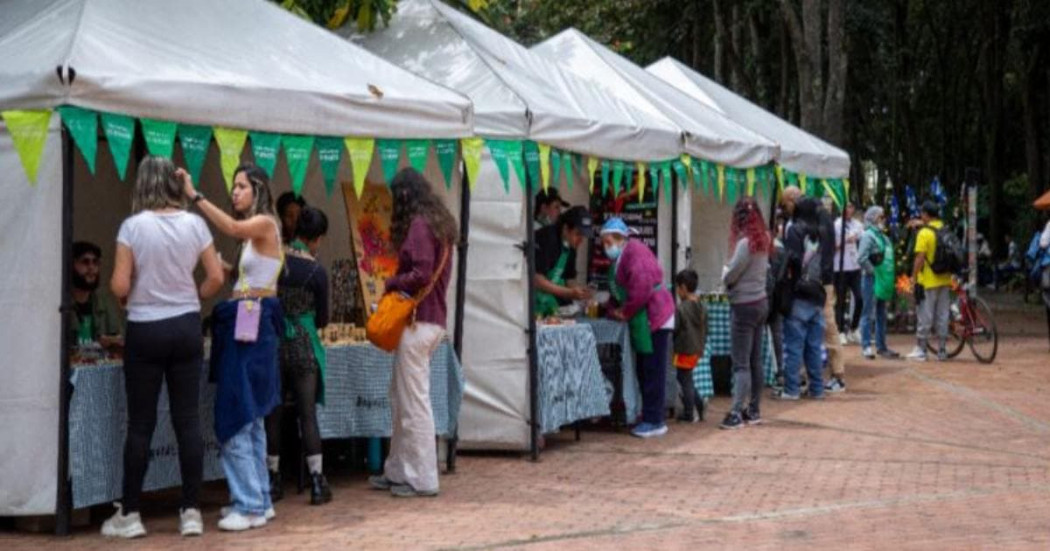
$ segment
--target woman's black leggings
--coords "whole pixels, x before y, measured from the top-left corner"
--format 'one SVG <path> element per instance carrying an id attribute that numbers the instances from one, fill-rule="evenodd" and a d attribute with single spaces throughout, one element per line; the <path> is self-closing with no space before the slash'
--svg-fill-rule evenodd
<path id="1" fill-rule="evenodd" d="M 124 453 L 123 506 L 125 513 L 138 511 L 144 478 L 148 465 L 152 437 L 157 420 L 158 399 L 162 382 L 166 381 L 172 422 L 177 440 L 182 484 L 181 508 L 197 508 L 203 472 L 203 440 L 201 430 L 199 403 L 203 365 L 203 344 L 200 313 L 192 313 L 153 322 L 128 322 L 127 329 L 124 369 L 128 424 Z"/>
<path id="2" fill-rule="evenodd" d="M 317 422 L 316 405 L 319 371 L 315 369 L 302 369 L 298 366 L 288 366 L 282 365 L 282 394 L 286 394 L 286 389 L 291 388 L 294 392 L 304 454 L 308 456 L 322 454 L 322 446 Z M 283 406 L 278 406 L 266 417 L 267 449 L 268 455 L 275 456 L 280 455 L 281 445 L 281 434 Z"/>

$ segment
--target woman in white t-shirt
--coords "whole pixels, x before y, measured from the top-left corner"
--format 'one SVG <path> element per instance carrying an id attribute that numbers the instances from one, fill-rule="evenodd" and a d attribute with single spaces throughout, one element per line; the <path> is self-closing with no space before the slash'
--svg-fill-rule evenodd
<path id="1" fill-rule="evenodd" d="M 113 294 L 127 304 L 127 331 L 124 364 L 125 387 L 127 398 L 127 434 L 124 452 L 123 499 L 115 515 L 103 523 L 102 535 L 129 538 L 146 535 L 139 513 L 139 499 L 148 463 L 151 439 L 156 423 L 158 399 L 162 382 L 166 381 L 173 425 L 177 437 L 182 484 L 182 499 L 180 505 L 180 532 L 185 536 L 202 534 L 203 528 L 198 502 L 203 470 L 203 448 L 199 412 L 199 402 L 203 352 L 200 299 L 215 295 L 223 285 L 224 275 L 211 235 L 204 221 L 198 216 L 187 212 L 180 179 L 172 162 L 160 157 L 148 156 L 139 165 L 132 203 L 133 215 L 124 221 L 119 230 L 111 288 Z M 199 288 L 194 279 L 194 271 L 199 262 L 208 275 Z"/>

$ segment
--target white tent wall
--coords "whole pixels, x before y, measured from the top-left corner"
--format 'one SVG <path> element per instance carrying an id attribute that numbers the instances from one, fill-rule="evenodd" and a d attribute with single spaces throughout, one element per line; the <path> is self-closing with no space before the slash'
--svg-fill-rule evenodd
<path id="1" fill-rule="evenodd" d="M 699 292 L 705 293 L 724 292 L 724 286 L 721 280 L 722 268 L 728 260 L 729 224 L 733 206 L 728 200 L 720 200 L 717 196 L 706 194 L 699 190 L 693 190 L 691 203 L 692 211 L 690 218 L 692 226 L 690 230 L 692 255 L 688 265 L 699 274 Z M 756 191 L 755 198 L 768 227 L 770 199 L 764 192 Z"/>
<path id="2" fill-rule="evenodd" d="M 0 276 L 0 305 L 5 315 L 0 322 L 0 350 L 4 351 L 0 365 L 0 415 L 4 428 L 0 433 L 0 516 L 16 516 L 54 513 L 57 490 L 61 319 L 59 311 L 62 285 L 62 150 L 58 119 L 56 115 L 51 122 L 35 186 L 29 183 L 5 125 L 0 123 L 0 192 L 0 232 L 4 237 L 0 250 L 0 264 L 5 268 Z"/>
<path id="3" fill-rule="evenodd" d="M 465 449 L 503 449 L 520 451 L 528 448 L 530 438 L 527 283 L 527 265 L 520 247 L 526 236 L 525 197 L 514 171 L 510 170 L 509 193 L 504 191 L 502 180 L 489 155 L 488 149 L 484 147 L 478 180 L 471 194 L 468 259 L 462 359 L 466 384 L 459 422 L 460 446 Z"/>

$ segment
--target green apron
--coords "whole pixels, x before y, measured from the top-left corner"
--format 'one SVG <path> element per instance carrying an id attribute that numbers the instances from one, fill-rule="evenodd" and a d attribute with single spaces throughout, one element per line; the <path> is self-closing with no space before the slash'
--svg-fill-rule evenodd
<path id="1" fill-rule="evenodd" d="M 633 348 L 636 353 L 643 354 L 651 354 L 653 350 L 652 334 L 650 328 L 647 308 L 642 308 L 627 322 Z M 626 290 L 619 285 L 616 280 L 618 262 L 611 265 L 608 277 L 611 296 L 621 305 L 625 304 L 627 300 Z M 661 286 L 657 285 L 657 289 Z"/>
<path id="2" fill-rule="evenodd" d="M 543 317 L 547 317 L 555 315 L 559 307 L 559 303 L 554 295 L 541 291 L 537 290 L 535 294 L 535 305 L 536 315 Z M 570 250 L 563 247 L 555 266 L 548 272 L 545 275 L 550 282 L 559 286 L 565 286 L 565 281 L 563 275 L 567 264 Z"/>
<path id="3" fill-rule="evenodd" d="M 312 347 L 319 369 L 318 392 L 315 403 L 325 405 L 325 383 L 327 363 L 326 358 L 326 350 L 321 341 L 316 323 L 316 313 L 311 311 L 295 316 L 285 316 L 285 340 L 291 341 L 297 337 L 300 329 L 306 334 Z M 291 249 L 308 252 L 308 248 L 297 239 L 290 244 Z"/>
<path id="4" fill-rule="evenodd" d="M 95 316 L 91 314 L 78 318 L 77 337 L 77 344 L 83 345 L 95 341 Z"/>
<path id="5" fill-rule="evenodd" d="M 880 232 L 873 232 L 873 236 L 878 244 L 881 245 L 884 256 L 882 263 L 874 267 L 874 296 L 879 300 L 891 300 L 895 293 L 895 283 L 894 279 L 895 275 L 894 250 L 886 236 Z"/>

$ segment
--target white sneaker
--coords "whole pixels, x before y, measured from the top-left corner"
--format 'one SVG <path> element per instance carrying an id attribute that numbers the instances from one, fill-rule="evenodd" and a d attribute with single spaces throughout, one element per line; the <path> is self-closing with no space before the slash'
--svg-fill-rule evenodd
<path id="1" fill-rule="evenodd" d="M 927 355 L 925 350 L 917 346 L 907 355 L 906 354 L 906 358 L 913 361 L 921 362 L 925 362 L 927 359 Z"/>
<path id="2" fill-rule="evenodd" d="M 859 331 L 859 328 L 851 333 L 850 333 L 849 337 L 850 341 L 854 344 L 859 344 L 861 343 L 861 339 Z"/>
<path id="3" fill-rule="evenodd" d="M 841 346 L 845 346 L 849 344 L 848 336 L 844 333 L 840 333 L 839 336 L 839 343 Z"/>
<path id="4" fill-rule="evenodd" d="M 117 503 L 115 505 L 117 512 L 103 523 L 101 530 L 101 534 L 106 537 L 116 537 L 128 539 L 146 536 L 146 531 L 141 521 L 140 513 L 135 512 L 125 515 L 121 504 Z"/>
<path id="5" fill-rule="evenodd" d="M 876 359 L 876 352 L 874 347 L 868 346 L 863 349 L 862 355 L 867 359 Z"/>
<path id="6" fill-rule="evenodd" d="M 276 516 L 275 510 L 272 506 L 264 512 L 264 518 L 268 521 L 273 520 Z M 225 517 L 234 511 L 233 505 L 223 506 L 220 510 L 220 517 Z"/>
<path id="7" fill-rule="evenodd" d="M 199 509 L 195 508 L 180 510 L 180 534 L 185 537 L 196 536 L 202 536 L 204 529 L 203 521 Z"/>
<path id="8" fill-rule="evenodd" d="M 221 519 L 218 524 L 219 529 L 225 531 L 243 531 L 264 526 L 267 522 L 265 516 L 251 515 L 243 515 L 237 511 L 233 511 Z"/>

